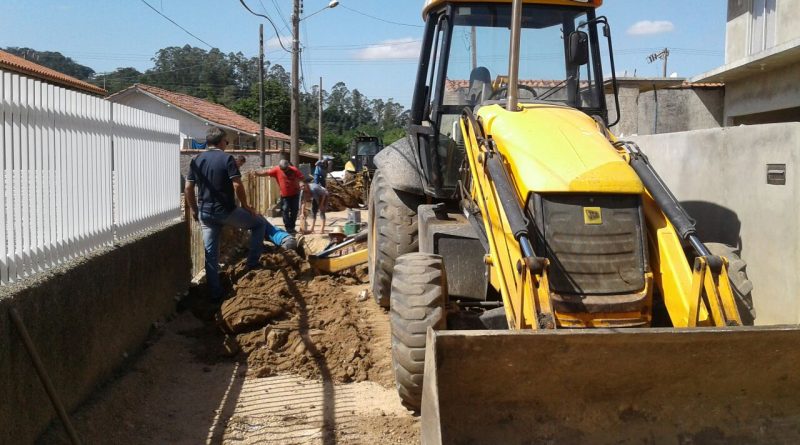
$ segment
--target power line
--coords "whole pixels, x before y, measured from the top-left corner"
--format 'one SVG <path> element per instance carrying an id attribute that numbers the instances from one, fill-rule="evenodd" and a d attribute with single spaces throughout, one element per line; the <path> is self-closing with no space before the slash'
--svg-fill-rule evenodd
<path id="1" fill-rule="evenodd" d="M 277 0 L 272 0 L 273 5 L 274 5 L 279 17 L 283 23 L 285 27 L 285 29 L 291 33 L 289 24 L 288 23 L 285 18 L 282 10 L 276 1 Z"/>
<path id="2" fill-rule="evenodd" d="M 151 5 L 145 0 L 139 0 L 143 3 L 158 14 L 169 21 L 189 35 L 193 37 L 204 44 L 210 48 L 214 49 L 214 46 L 208 43 L 192 33 L 183 27 L 167 16 L 162 13 Z"/>
<path id="3" fill-rule="evenodd" d="M 175 69 L 171 70 L 158 71 L 153 71 L 156 68 L 149 69 L 142 72 L 142 75 L 147 75 L 149 70 L 154 72 L 149 74 L 157 74 L 175 72 L 198 67 L 206 65 L 204 64 L 196 64 L 198 65 L 193 65 Z M 134 79 L 140 76 L 129 76 L 127 77 L 117 77 L 114 79 L 121 80 L 125 80 Z M 107 76 L 108 74 L 112 74 L 117 71 L 97 73 L 96 72 L 95 76 L 102 75 Z"/>
<path id="4" fill-rule="evenodd" d="M 413 39 L 411 40 L 379 42 L 363 44 L 343 45 L 332 45 L 310 46 L 304 49 L 315 50 L 344 50 L 361 49 L 377 47 L 406 46 L 423 41 L 420 39 Z"/>
<path id="5" fill-rule="evenodd" d="M 391 24 L 402 26 L 422 28 L 425 27 L 422 25 L 410 24 L 406 23 L 396 22 L 388 20 L 368 14 L 354 9 L 343 4 L 339 4 L 339 6 L 357 14 L 376 20 L 386 23 Z"/>
<path id="6" fill-rule="evenodd" d="M 305 64 L 304 54 L 306 46 L 309 42 L 308 34 L 305 26 L 302 29 L 304 43 L 302 47 L 303 51 L 301 51 L 298 55 L 300 62 L 301 83 L 304 91 L 308 94 L 308 91 L 305 82 L 306 72 L 307 72 Z"/>
<path id="7" fill-rule="evenodd" d="M 243 0 L 239 0 L 243 7 L 249 12 L 254 15 L 265 18 L 271 25 L 276 33 L 276 37 L 281 47 L 284 51 L 291 52 L 291 50 L 287 49 L 284 45 L 281 38 L 280 33 L 277 27 L 270 17 L 266 15 L 257 13 L 250 9 L 247 4 Z"/>

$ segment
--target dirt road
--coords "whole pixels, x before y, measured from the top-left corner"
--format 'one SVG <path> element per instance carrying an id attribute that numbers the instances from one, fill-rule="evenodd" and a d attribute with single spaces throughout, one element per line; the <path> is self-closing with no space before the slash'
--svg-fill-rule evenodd
<path id="1" fill-rule="evenodd" d="M 235 284 L 232 298 L 222 306 L 222 317 L 213 318 L 213 311 L 198 294 L 188 298 L 173 319 L 155 329 L 146 349 L 131 360 L 123 372 L 73 414 L 73 419 L 84 443 L 151 444 L 196 444 L 203 443 L 244 444 L 418 444 L 418 420 L 402 407 L 393 387 L 388 319 L 372 300 L 358 301 L 358 295 L 367 286 L 354 277 L 315 277 L 302 260 L 280 254 L 264 255 L 265 269 L 243 273 L 240 265 L 232 269 Z M 56 426 L 40 438 L 40 443 L 68 443 L 62 431 Z"/>

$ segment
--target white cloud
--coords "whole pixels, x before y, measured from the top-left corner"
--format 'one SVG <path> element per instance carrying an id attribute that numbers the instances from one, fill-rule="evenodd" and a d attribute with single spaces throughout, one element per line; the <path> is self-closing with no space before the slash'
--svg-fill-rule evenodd
<path id="1" fill-rule="evenodd" d="M 419 57 L 421 42 L 417 39 L 409 37 L 407 38 L 386 40 L 378 44 L 372 45 L 355 53 L 355 58 L 363 60 L 409 59 L 413 59 Z"/>
<path id="2" fill-rule="evenodd" d="M 658 21 L 644 20 L 636 23 L 627 30 L 627 34 L 635 36 L 649 35 L 653 35 L 671 32 L 676 28 L 671 21 Z"/>
<path id="3" fill-rule="evenodd" d="M 282 42 L 287 49 L 291 49 L 292 41 L 291 36 L 280 36 L 280 42 L 277 36 L 273 37 L 265 42 L 265 48 L 268 50 L 274 50 L 282 48 L 280 43 Z"/>

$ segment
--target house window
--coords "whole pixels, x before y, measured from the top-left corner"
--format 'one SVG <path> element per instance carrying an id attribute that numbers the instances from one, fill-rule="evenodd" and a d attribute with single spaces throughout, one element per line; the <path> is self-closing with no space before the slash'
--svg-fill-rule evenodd
<path id="1" fill-rule="evenodd" d="M 776 6 L 777 0 L 753 0 L 750 50 L 750 54 L 756 54 L 775 46 L 776 22 Z"/>

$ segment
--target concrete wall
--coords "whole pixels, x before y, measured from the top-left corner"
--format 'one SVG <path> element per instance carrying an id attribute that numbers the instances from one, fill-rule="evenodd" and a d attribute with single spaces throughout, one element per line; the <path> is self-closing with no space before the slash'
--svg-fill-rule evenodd
<path id="1" fill-rule="evenodd" d="M 752 20 L 752 0 L 728 0 L 728 9 L 726 31 L 726 45 L 725 64 L 733 63 L 749 55 L 750 42 L 749 37 L 750 24 Z"/>
<path id="2" fill-rule="evenodd" d="M 652 91 L 640 93 L 638 103 L 638 134 L 643 135 L 688 131 L 702 129 L 715 128 L 723 126 L 724 88 L 687 88 L 685 89 L 668 89 L 656 91 L 658 95 L 656 103 L 656 93 Z"/>
<path id="3" fill-rule="evenodd" d="M 798 38 L 800 38 L 800 26 L 797 25 L 800 23 L 800 0 L 776 0 L 777 4 L 777 18 L 776 41 L 776 46 Z"/>
<path id="4" fill-rule="evenodd" d="M 721 127 L 724 121 L 723 112 L 725 93 L 724 88 L 670 88 L 658 90 L 658 105 L 653 91 L 640 92 L 638 87 L 621 86 L 619 92 L 621 120 L 612 130 L 616 135 L 648 135 L 656 133 L 663 133 L 704 129 Z M 607 95 L 606 99 L 609 110 L 609 119 L 613 122 L 616 118 L 613 95 Z M 657 126 L 656 123 L 656 108 L 657 110 Z"/>
<path id="5" fill-rule="evenodd" d="M 772 71 L 761 73 L 755 76 L 726 83 L 725 104 L 725 121 L 729 126 L 736 117 L 740 116 L 796 107 L 800 107 L 800 62 Z"/>
<path id="6" fill-rule="evenodd" d="M 725 65 L 735 63 L 751 54 L 751 44 L 753 0 L 728 0 L 728 10 L 726 30 L 726 52 Z M 800 0 L 777 0 L 774 36 L 774 46 L 783 44 L 800 37 Z"/>
<path id="7" fill-rule="evenodd" d="M 640 91 L 638 86 L 628 86 L 620 85 L 618 93 L 619 101 L 619 112 L 620 118 L 619 122 L 613 129 L 616 135 L 622 134 L 627 135 L 638 134 L 638 104 Z M 609 116 L 609 122 L 613 122 L 617 119 L 618 111 L 616 107 L 613 95 L 607 93 L 606 100 Z"/>
<path id="8" fill-rule="evenodd" d="M 261 169 L 260 164 L 260 154 L 249 151 L 244 151 L 228 150 L 227 152 L 236 157 L 240 155 L 245 156 L 246 162 L 244 166 L 240 169 L 242 173 L 248 173 L 248 172 Z M 185 176 L 188 170 L 191 159 L 203 151 L 181 151 L 181 174 Z M 268 167 L 276 165 L 281 158 L 280 153 L 266 153 L 266 163 Z"/>
<path id="9" fill-rule="evenodd" d="M 725 128 L 631 138 L 640 145 L 673 192 L 698 222 L 698 231 L 704 241 L 738 245 L 748 266 L 748 274 L 754 285 L 753 295 L 757 314 L 756 324 L 800 324 L 800 275 L 796 272 L 800 261 L 800 196 L 800 177 L 796 174 L 800 159 L 800 123 L 790 123 Z M 787 164 L 787 185 L 767 185 L 766 180 L 767 164 Z"/>
<path id="10" fill-rule="evenodd" d="M 0 444 L 31 444 L 56 415 L 40 383 L 22 342 L 8 315 L 9 308 L 16 308 L 24 322 L 59 395 L 69 411 L 75 408 L 124 361 L 126 355 L 136 352 L 148 334 L 153 322 L 174 310 L 176 295 L 187 288 L 190 278 L 188 231 L 184 223 L 175 223 L 115 247 L 101 251 L 47 273 L 31 281 L 0 289 L 0 418 Z"/>

